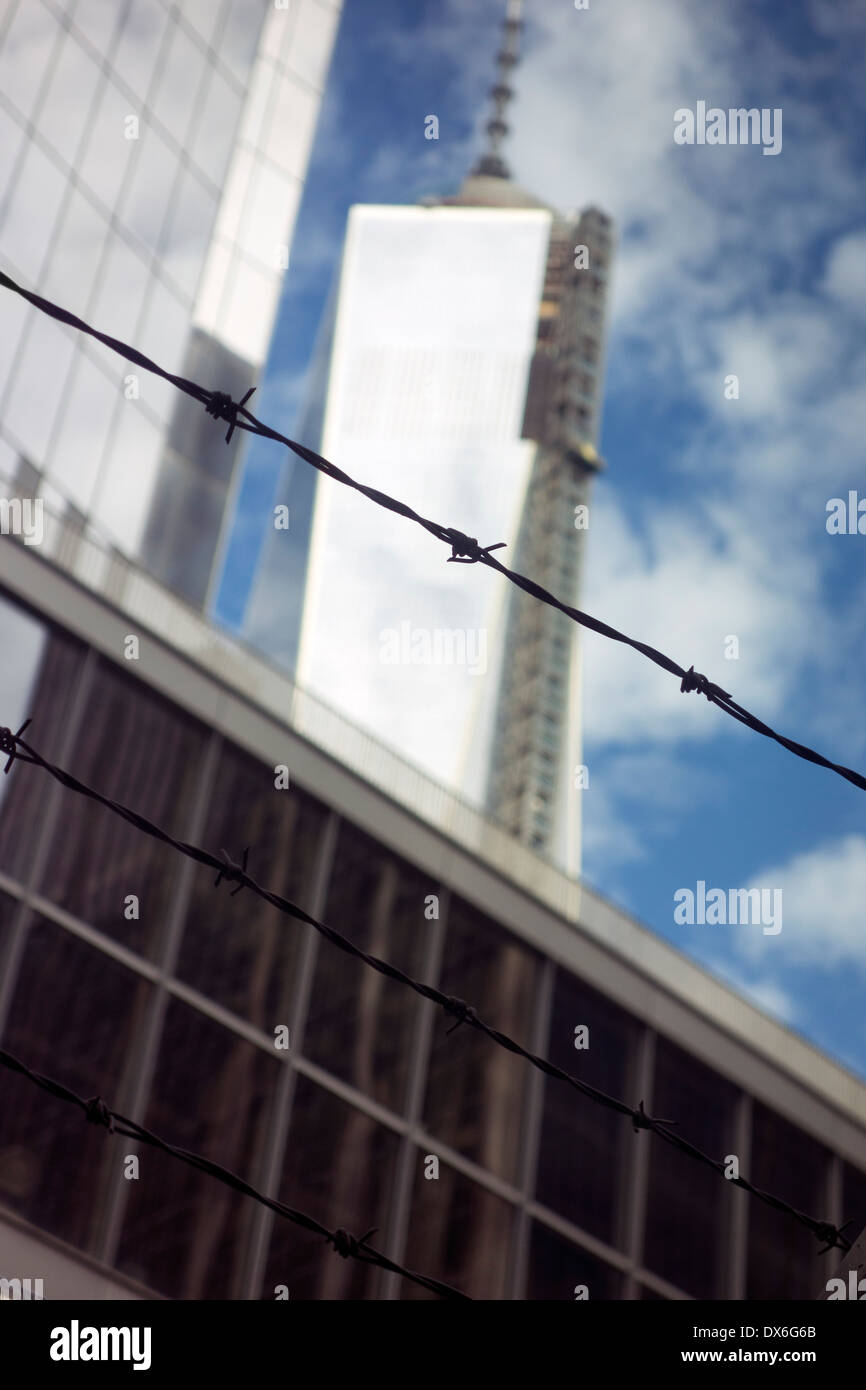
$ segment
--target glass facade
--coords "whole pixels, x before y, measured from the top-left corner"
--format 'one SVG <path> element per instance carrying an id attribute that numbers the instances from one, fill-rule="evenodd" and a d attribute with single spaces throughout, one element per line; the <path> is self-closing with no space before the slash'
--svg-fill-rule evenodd
<path id="1" fill-rule="evenodd" d="M 752 1180 L 758 1186 L 775 1192 L 800 1210 L 813 1211 L 827 1201 L 828 1150 L 764 1106 L 755 1105 L 752 1127 Z M 808 1299 L 814 1296 L 814 1238 L 806 1230 L 764 1204 L 752 1216 L 749 1247 L 746 1294 L 751 1299 Z"/>
<path id="2" fill-rule="evenodd" d="M 259 1183 L 280 1068 L 274 1058 L 188 1004 L 172 998 L 165 1009 L 144 1125 L 180 1147 L 202 1153 L 254 1183 Z M 171 1297 L 184 1299 L 229 1298 L 235 1295 L 243 1276 L 243 1263 L 253 1217 L 248 1200 L 219 1184 L 205 1192 L 194 1170 L 149 1147 L 140 1152 L 141 1171 L 138 1181 L 124 1183 L 122 1221 L 115 1257 L 117 1268 Z"/>
<path id="3" fill-rule="evenodd" d="M 628 1185 L 622 1180 L 633 1154 L 633 1137 L 614 1112 L 580 1105 L 564 1086 L 546 1083 L 536 1190 L 536 1198 L 603 1241 L 622 1249 L 625 1243 L 625 1193 Z M 601 1090 L 620 1096 L 633 1094 L 636 1086 L 636 1054 L 638 1030 L 635 1020 L 566 972 L 558 971 L 554 991 L 550 1034 L 547 1053 L 553 1062 Z"/>
<path id="4" fill-rule="evenodd" d="M 0 265 L 12 278 L 139 349 L 168 371 L 201 378 L 206 388 L 244 393 L 264 364 L 342 0 L 293 0 L 289 6 L 262 5 L 259 0 L 222 0 L 174 5 L 165 0 L 137 0 L 121 5 L 105 0 L 0 0 Z M 242 435 L 227 448 L 221 427 L 187 402 L 166 381 L 137 370 L 101 345 L 55 323 L 4 290 L 0 377 L 0 433 L 13 479 L 23 463 L 34 470 L 37 493 L 77 508 L 94 528 L 188 599 L 201 605 L 207 598 Z"/>
<path id="5" fill-rule="evenodd" d="M 312 1060 L 374 1099 L 398 1111 L 404 1109 L 410 1050 L 421 999 L 397 982 L 371 972 L 355 958 L 318 947 L 303 1048 Z M 354 827 L 342 823 L 337 840 L 335 861 L 340 870 L 330 878 L 324 920 L 342 922 L 341 932 L 362 949 L 386 959 L 415 978 L 424 974 L 426 941 L 423 931 L 419 931 L 418 908 L 430 886 L 422 876 Z"/>
<path id="6" fill-rule="evenodd" d="M 316 934 L 245 893 L 215 890 L 211 871 L 172 854 L 33 768 L 18 765 L 0 784 L 0 1044 L 34 1068 L 139 1119 L 169 1142 L 204 1153 L 332 1229 L 369 1230 L 392 1258 L 486 1299 L 814 1298 L 822 1277 L 813 1238 L 790 1221 L 503 1051 L 468 1027 L 455 1028 L 421 997 L 358 965 Z M 745 1153 L 748 1177 L 815 1215 L 866 1226 L 866 1173 L 661 1034 L 325 804 L 314 786 L 278 786 L 278 770 L 229 742 L 116 665 L 3 596 L 0 629 L 22 655 L 12 674 L 3 672 L 3 718 L 33 717 L 37 746 L 106 793 L 142 810 L 184 839 L 237 855 L 248 845 L 253 874 L 333 925 L 366 949 L 476 1005 L 491 1023 L 595 1085 L 680 1121 L 683 1133 L 716 1156 Z M 179 1299 L 272 1298 L 282 1285 L 293 1299 L 428 1298 L 415 1285 L 334 1255 L 324 1242 L 153 1149 L 97 1132 L 68 1107 L 0 1069 L 0 1208 L 166 1296 Z M 135 1181 L 124 1175 L 133 1154 L 140 1163 Z"/>
<path id="7" fill-rule="evenodd" d="M 3 1032 L 4 1048 L 25 1059 L 36 1072 L 48 1073 L 77 1092 L 91 1094 L 97 1079 L 100 1091 L 119 1097 L 114 1104 L 125 1114 L 132 1099 L 131 1073 L 153 988 L 145 979 L 52 921 L 34 914 L 27 923 L 24 949 L 16 971 L 15 992 L 9 1004 Z M 81 1124 L 81 1117 L 68 1106 L 44 1106 L 45 1094 L 5 1071 L 2 1084 L 4 1119 L 0 1172 L 13 1163 L 13 1183 L 3 1188 L 2 1200 L 19 1214 L 83 1250 L 98 1251 L 103 1194 L 108 1190 L 113 1159 L 98 1133 Z"/>
<path id="8" fill-rule="evenodd" d="M 644 1249 L 646 1266 L 662 1277 L 700 1299 L 722 1298 L 731 1278 L 730 1254 L 724 1234 L 733 1225 L 734 1189 L 724 1184 L 712 1170 L 700 1168 L 672 1147 L 652 1145 L 650 1154 L 647 1220 Z M 717 1157 L 737 1152 L 736 1123 L 736 1088 L 668 1041 L 659 1038 L 655 1059 L 654 1110 L 662 1116 L 688 1116 L 688 1138 L 705 1152 Z M 825 1205 L 819 1195 L 818 1207 Z"/>

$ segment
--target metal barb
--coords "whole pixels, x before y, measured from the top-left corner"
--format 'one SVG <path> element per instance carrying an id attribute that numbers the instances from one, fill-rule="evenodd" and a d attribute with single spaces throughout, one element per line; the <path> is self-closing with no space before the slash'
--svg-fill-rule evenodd
<path id="1" fill-rule="evenodd" d="M 109 1132 L 113 1132 L 113 1116 L 107 1104 L 98 1096 L 94 1096 L 85 1103 L 85 1117 L 88 1122 L 105 1127 Z"/>
<path id="2" fill-rule="evenodd" d="M 0 752 L 8 755 L 6 764 L 3 770 L 4 774 L 8 773 L 12 766 L 17 755 L 17 744 L 22 735 L 31 723 L 31 718 L 27 718 L 14 735 L 9 728 L 4 727 L 0 728 Z"/>
<path id="3" fill-rule="evenodd" d="M 237 418 L 238 413 L 244 407 L 256 388 L 252 386 L 246 393 L 240 402 L 236 403 L 228 393 L 217 391 L 212 392 L 209 399 L 205 404 L 206 412 L 215 418 L 230 422 L 224 441 L 229 444 L 232 435 L 239 422 Z"/>
<path id="4" fill-rule="evenodd" d="M 497 543 L 481 548 L 476 538 L 470 537 L 453 528 L 444 528 L 452 547 L 452 554 L 447 561 L 467 564 L 480 562 L 493 550 L 506 547 L 506 543 Z"/>
<path id="5" fill-rule="evenodd" d="M 730 694 L 717 685 L 709 681 L 707 677 L 695 671 L 692 665 L 682 678 L 680 689 L 681 693 L 690 693 L 695 691 L 704 695 L 709 699 L 716 697 L 727 699 L 731 698 Z"/>
<path id="6" fill-rule="evenodd" d="M 234 882 L 238 885 L 231 891 L 230 896 L 234 896 L 241 891 L 245 884 L 243 880 L 246 874 L 248 861 L 249 847 L 246 847 L 243 852 L 240 864 L 232 860 L 225 849 L 221 849 L 220 853 L 224 861 L 223 866 L 219 869 L 213 885 L 218 888 L 223 881 Z"/>

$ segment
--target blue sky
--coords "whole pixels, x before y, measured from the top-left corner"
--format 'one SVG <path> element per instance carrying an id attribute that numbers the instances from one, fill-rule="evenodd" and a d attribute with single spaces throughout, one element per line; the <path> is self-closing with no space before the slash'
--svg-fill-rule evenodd
<path id="1" fill-rule="evenodd" d="M 620 239 L 613 284 L 602 449 L 608 466 L 593 499 L 583 597 L 587 610 L 705 673 L 766 722 L 849 766 L 866 769 L 865 536 L 829 536 L 826 503 L 859 487 L 865 498 L 866 162 L 866 6 L 844 0 L 795 0 L 703 6 L 670 0 L 593 0 L 585 12 L 562 0 L 530 0 L 507 155 L 519 183 L 563 210 L 594 203 L 614 216 Z M 866 1075 L 866 796 L 856 788 L 747 731 L 635 654 L 588 634 L 585 640 L 584 872 L 601 891 L 854 1069 Z M 412 203 L 422 194 L 452 192 L 477 153 L 502 5 L 496 0 L 455 0 L 407 6 L 394 0 L 347 0 L 259 414 L 291 434 L 307 362 L 352 202 Z M 251 449 L 220 604 L 223 620 L 237 623 L 284 455 L 259 441 Z M 700 102 L 719 107 L 782 108 L 783 150 L 769 158 L 756 146 L 677 146 L 673 112 Z M 673 919 L 674 893 L 703 879 L 711 887 L 782 889 L 783 929 L 777 936 L 751 926 L 678 926 Z M 439 115 L 439 141 L 422 139 L 426 114 Z M 739 377 L 739 400 L 724 399 L 725 377 Z M 739 658 L 724 657 L 730 635 L 739 640 Z"/>

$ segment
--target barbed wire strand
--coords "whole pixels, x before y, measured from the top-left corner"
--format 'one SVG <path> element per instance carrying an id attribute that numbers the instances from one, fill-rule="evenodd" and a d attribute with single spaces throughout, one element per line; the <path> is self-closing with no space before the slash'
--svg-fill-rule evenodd
<path id="1" fill-rule="evenodd" d="M 496 1045 L 520 1057 L 547 1076 L 574 1089 L 596 1103 L 631 1120 L 634 1130 L 649 1130 L 682 1153 L 719 1173 L 723 1178 L 781 1212 L 791 1215 L 829 1249 L 837 1247 L 846 1252 L 850 1247 L 841 1227 L 808 1215 L 781 1198 L 762 1190 L 741 1176 L 727 1177 L 727 1162 L 713 1158 L 672 1129 L 678 1122 L 647 1116 L 642 1099 L 636 1108 L 579 1078 L 533 1052 L 486 1022 L 472 1005 L 414 977 L 365 950 L 288 899 L 259 885 L 246 869 L 250 846 L 244 850 L 240 864 L 232 860 L 224 848 L 218 856 L 198 846 L 176 839 L 164 829 L 119 802 L 114 801 L 46 759 L 21 737 L 31 721 L 27 720 L 15 734 L 7 727 L 0 727 L 0 753 L 7 756 L 4 774 L 19 761 L 41 767 L 63 786 L 102 805 L 144 833 L 216 872 L 215 887 L 226 881 L 234 884 L 232 896 L 247 888 L 282 913 L 310 926 L 338 949 L 386 977 L 392 979 L 439 1006 L 455 1022 L 449 1032 L 463 1023 L 486 1036 Z"/>
<path id="2" fill-rule="evenodd" d="M 322 1236 L 337 1254 L 399 1275 L 444 1298 L 471 1301 L 469 1295 L 436 1279 L 405 1268 L 368 1244 L 374 1228 L 358 1239 L 342 1228 L 332 1231 L 313 1217 L 264 1194 L 233 1172 L 205 1156 L 171 1144 L 150 1130 L 109 1107 L 100 1096 L 85 1099 L 55 1079 L 37 1073 L 8 1051 L 0 1048 L 0 1065 L 26 1079 L 45 1092 L 82 1110 L 87 1121 L 104 1127 L 107 1131 L 140 1141 L 197 1170 L 207 1174 L 240 1194 L 250 1197 L 283 1218 L 309 1232 Z"/>
<path id="3" fill-rule="evenodd" d="M 490 553 L 505 546 L 504 542 L 482 548 L 476 539 L 423 516 L 402 501 L 357 480 L 313 450 L 293 440 L 259 421 L 246 406 L 255 389 L 249 389 L 239 403 L 226 393 L 208 389 L 184 377 L 168 372 L 131 345 L 101 332 L 67 310 L 17 284 L 6 274 L 0 271 L 0 285 L 15 292 L 51 318 L 88 335 L 131 362 L 165 380 L 200 403 L 215 418 L 227 422 L 226 443 L 236 428 L 283 444 L 318 471 L 365 496 L 374 503 L 423 527 L 430 534 L 453 548 L 448 562 L 480 563 L 498 572 L 519 588 L 594 633 L 630 647 L 679 680 L 681 693 L 697 692 L 749 729 L 775 742 L 798 757 L 835 773 L 866 792 L 865 776 L 774 730 L 691 666 L 687 670 L 659 650 L 566 603 L 532 579 L 515 572 Z"/>

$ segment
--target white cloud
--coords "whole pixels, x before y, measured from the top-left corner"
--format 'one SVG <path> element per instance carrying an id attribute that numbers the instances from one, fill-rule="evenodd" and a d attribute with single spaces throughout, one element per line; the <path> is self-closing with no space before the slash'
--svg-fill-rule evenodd
<path id="1" fill-rule="evenodd" d="M 716 321 L 714 338 L 707 344 L 713 361 L 700 375 L 705 403 L 714 413 L 740 424 L 744 415 L 747 421 L 757 420 L 765 424 L 790 421 L 792 410 L 795 416 L 822 393 L 828 379 L 836 385 L 839 353 L 844 350 L 844 340 L 831 316 L 821 306 L 800 299 L 775 303 L 773 309 L 747 310 Z M 739 398 L 735 403 L 724 398 L 723 383 L 728 372 L 739 378 Z"/>
<path id="2" fill-rule="evenodd" d="M 593 507 L 586 577 L 585 608 L 620 630 L 654 646 L 687 668 L 691 665 L 767 719 L 782 711 L 805 661 L 814 657 L 814 631 L 807 619 L 818 612 L 813 583 L 815 566 L 799 554 L 770 551 L 735 508 L 660 507 L 631 527 L 614 499 L 607 493 Z M 585 632 L 584 686 L 587 738 L 631 745 L 716 737 L 723 717 L 698 696 L 681 694 L 676 679 L 629 648 Z M 739 658 L 725 657 L 726 640 L 733 635 L 739 641 Z"/>
<path id="3" fill-rule="evenodd" d="M 752 885 L 782 890 L 782 931 L 776 936 L 764 936 L 757 932 L 736 937 L 744 954 L 754 959 L 759 955 L 776 966 L 806 965 L 828 970 L 842 965 L 866 972 L 866 835 L 852 834 L 797 855 L 787 862 L 763 869 L 752 877 Z"/>
<path id="4" fill-rule="evenodd" d="M 651 853 L 646 838 L 629 818 L 623 816 L 619 798 L 611 789 L 608 778 L 593 777 L 591 770 L 589 787 L 582 792 L 582 842 L 583 860 L 590 882 L 603 876 L 607 893 L 615 893 L 610 875 L 626 866 L 647 861 Z"/>
<path id="5" fill-rule="evenodd" d="M 866 35 L 866 13 L 860 0 L 811 0 L 809 8 L 811 21 L 817 30 L 824 35 L 846 39 Z"/>
<path id="6" fill-rule="evenodd" d="M 850 308 L 856 309 L 862 314 L 866 313 L 866 231 L 860 231 L 846 236 L 837 241 L 829 256 L 823 287 L 832 296 Z"/>

